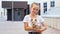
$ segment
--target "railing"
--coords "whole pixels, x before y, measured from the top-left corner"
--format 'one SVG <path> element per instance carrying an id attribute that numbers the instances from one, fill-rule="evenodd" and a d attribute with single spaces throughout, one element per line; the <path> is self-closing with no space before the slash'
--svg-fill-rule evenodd
<path id="1" fill-rule="evenodd" d="M 47 25 L 58 30 L 60 30 L 60 18 L 56 18 L 50 17 L 47 18 L 48 17 L 44 18 Z"/>

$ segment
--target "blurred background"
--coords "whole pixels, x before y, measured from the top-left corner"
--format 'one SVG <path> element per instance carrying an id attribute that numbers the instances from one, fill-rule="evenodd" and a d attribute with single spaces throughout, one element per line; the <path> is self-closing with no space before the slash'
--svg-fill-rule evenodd
<path id="1" fill-rule="evenodd" d="M 30 13 L 29 8 L 29 7 L 31 4 L 31 3 L 35 2 L 39 3 L 39 10 L 38 15 L 42 16 L 44 19 L 48 27 L 48 29 L 41 34 L 49 34 L 47 33 L 52 34 L 60 34 L 60 0 L 0 0 L 0 34 L 27 34 L 29 33 L 25 31 L 23 26 L 25 26 L 22 24 L 25 24 L 21 21 L 23 21 L 24 16 Z"/>

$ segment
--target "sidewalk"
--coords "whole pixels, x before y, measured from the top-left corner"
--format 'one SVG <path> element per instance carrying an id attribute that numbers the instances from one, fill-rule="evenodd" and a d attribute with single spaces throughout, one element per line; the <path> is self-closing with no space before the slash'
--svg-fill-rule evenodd
<path id="1" fill-rule="evenodd" d="M 48 27 L 48 29 L 41 34 L 60 34 L 60 31 L 52 28 Z"/>
<path id="2" fill-rule="evenodd" d="M 24 31 L 24 27 L 22 26 L 24 26 L 22 21 L 4 21 L 2 22 L 1 20 L 0 25 L 0 34 L 28 34 L 28 32 Z M 59 31 L 55 29 L 47 27 L 49 28 L 41 34 L 60 34 L 60 31 Z"/>

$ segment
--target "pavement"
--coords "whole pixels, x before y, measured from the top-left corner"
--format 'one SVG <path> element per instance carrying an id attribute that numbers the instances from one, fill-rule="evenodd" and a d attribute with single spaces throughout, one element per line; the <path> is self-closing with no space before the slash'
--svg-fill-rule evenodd
<path id="1" fill-rule="evenodd" d="M 25 24 L 21 21 L 0 21 L 0 34 L 28 34 L 28 32 L 24 30 L 24 25 L 22 24 Z M 46 31 L 42 32 L 42 34 L 60 34 L 60 31 L 49 27 L 48 28 Z"/>

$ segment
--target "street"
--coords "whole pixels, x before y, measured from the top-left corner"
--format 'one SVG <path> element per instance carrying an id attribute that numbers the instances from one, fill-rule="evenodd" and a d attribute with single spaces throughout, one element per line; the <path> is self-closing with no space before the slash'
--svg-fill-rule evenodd
<path id="1" fill-rule="evenodd" d="M 24 30 L 24 26 L 23 28 L 24 24 L 23 26 L 24 23 L 21 21 L 0 21 L 0 34 L 28 34 L 28 32 Z M 48 27 L 48 29 L 41 34 L 60 34 L 60 31 L 52 28 Z"/>

